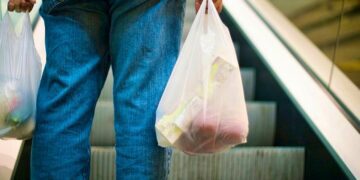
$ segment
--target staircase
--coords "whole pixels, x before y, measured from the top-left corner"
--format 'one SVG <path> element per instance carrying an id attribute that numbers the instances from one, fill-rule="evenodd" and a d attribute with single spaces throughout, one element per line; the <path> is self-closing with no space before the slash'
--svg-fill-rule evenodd
<path id="1" fill-rule="evenodd" d="M 180 179 L 189 180 L 205 180 L 260 179 L 303 179 L 304 171 L 304 157 L 305 151 L 303 147 L 275 147 L 274 143 L 276 120 L 276 102 L 270 102 L 254 101 L 256 82 L 256 70 L 251 68 L 241 68 L 241 75 L 242 75 L 249 119 L 250 132 L 247 144 L 236 147 L 227 152 L 210 155 L 189 156 L 176 150 L 173 153 L 170 175 L 169 179 L 174 180 Z M 96 180 L 105 179 L 110 180 L 115 178 L 115 134 L 113 126 L 114 116 L 112 89 L 112 72 L 110 72 L 97 105 L 91 135 L 91 172 L 90 179 Z M 187 6 L 184 29 L 184 38 L 188 32 L 195 14 L 194 11 L 193 2 L 189 1 Z"/>

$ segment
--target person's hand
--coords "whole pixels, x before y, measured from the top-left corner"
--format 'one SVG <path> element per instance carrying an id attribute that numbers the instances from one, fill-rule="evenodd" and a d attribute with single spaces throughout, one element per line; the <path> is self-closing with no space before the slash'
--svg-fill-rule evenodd
<path id="1" fill-rule="evenodd" d="M 36 2 L 36 0 L 9 0 L 8 5 L 8 9 L 9 11 L 24 12 L 29 12 L 31 11 L 33 7 Z"/>
<path id="2" fill-rule="evenodd" d="M 223 6 L 222 0 L 213 0 L 213 2 L 216 8 L 219 13 L 222 11 L 222 4 Z M 195 0 L 195 9 L 197 13 L 199 9 L 203 0 Z"/>

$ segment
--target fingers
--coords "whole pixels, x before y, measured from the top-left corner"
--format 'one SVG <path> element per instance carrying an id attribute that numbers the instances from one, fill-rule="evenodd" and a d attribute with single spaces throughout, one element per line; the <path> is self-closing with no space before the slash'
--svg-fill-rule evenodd
<path id="1" fill-rule="evenodd" d="M 222 0 L 213 0 L 213 2 L 217 11 L 220 13 L 221 12 L 223 7 L 223 3 Z M 201 4 L 203 0 L 195 0 L 195 6 L 196 14 L 200 8 Z"/>
<path id="2" fill-rule="evenodd" d="M 214 4 L 216 8 L 219 13 L 222 11 L 222 3 L 223 5 L 222 0 L 213 0 Z"/>
<path id="3" fill-rule="evenodd" d="M 8 10 L 10 11 L 14 11 L 15 9 L 15 5 L 13 1 L 14 0 L 9 0 L 8 5 Z"/>
<path id="4" fill-rule="evenodd" d="M 202 2 L 202 0 L 195 0 L 195 6 L 196 14 L 199 10 Z"/>
<path id="5" fill-rule="evenodd" d="M 25 12 L 29 12 L 31 11 L 33 7 L 36 2 L 36 0 L 9 0 L 8 5 L 8 11 Z"/>

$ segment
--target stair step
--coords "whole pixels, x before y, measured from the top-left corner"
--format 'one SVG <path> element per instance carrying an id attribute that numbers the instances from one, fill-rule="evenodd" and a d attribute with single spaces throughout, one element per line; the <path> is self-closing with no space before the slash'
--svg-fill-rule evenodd
<path id="1" fill-rule="evenodd" d="M 256 79 L 256 73 L 255 69 L 251 68 L 241 68 L 240 70 L 242 79 L 244 92 L 246 101 L 249 101 L 254 100 L 255 87 Z"/>
<path id="2" fill-rule="evenodd" d="M 114 146 L 115 144 L 115 140 L 114 119 L 114 111 L 113 102 L 111 101 L 99 101 L 96 106 L 95 112 L 90 138 L 91 145 L 96 146 Z"/>
<path id="3" fill-rule="evenodd" d="M 173 180 L 187 179 L 190 180 L 216 180 L 227 179 L 225 180 L 240 179 L 244 180 L 251 179 L 289 179 L 294 180 L 299 179 L 303 179 L 304 167 L 304 148 L 300 147 L 244 147 L 242 148 L 234 148 L 226 152 L 214 154 L 190 156 L 176 150 L 173 151 L 170 174 L 168 179 Z M 97 146 L 91 148 L 91 163 L 90 178 L 91 180 L 102 179 L 115 179 L 115 168 L 116 152 L 114 147 L 95 147 Z"/>
<path id="4" fill-rule="evenodd" d="M 275 132 L 276 124 L 276 103 L 274 102 L 247 102 L 247 107 L 249 122 L 249 134 L 248 136 L 247 143 L 241 146 L 272 146 L 274 141 Z"/>
<path id="5" fill-rule="evenodd" d="M 116 168 L 115 164 L 116 158 L 116 154 L 115 147 L 91 147 L 91 153 L 90 174 L 90 180 L 116 180 L 115 176 Z"/>
<path id="6" fill-rule="evenodd" d="M 276 114 L 276 104 L 272 102 L 247 102 L 247 107 L 249 119 L 249 132 L 248 141 L 244 146 L 272 146 L 273 144 L 275 132 Z M 91 134 L 91 144 L 94 145 L 99 146 L 103 145 L 107 146 L 115 144 L 114 119 L 114 110 L 112 101 L 99 101 L 96 107 L 92 129 Z"/>
<path id="7" fill-rule="evenodd" d="M 243 83 L 245 98 L 247 100 L 252 100 L 254 99 L 255 85 L 255 69 L 251 68 L 241 68 L 241 74 Z M 113 95 L 112 91 L 113 87 L 113 78 L 112 71 L 110 70 L 105 83 L 103 89 L 99 98 L 100 101 L 112 101 L 113 99 Z"/>
<path id="8" fill-rule="evenodd" d="M 104 85 L 103 89 L 99 98 L 99 101 L 113 101 L 113 74 L 111 68 L 110 68 L 107 78 Z"/>
<path id="9" fill-rule="evenodd" d="M 287 179 L 292 180 L 303 179 L 304 169 L 304 148 L 298 147 L 285 148 L 283 147 L 263 147 L 259 148 L 248 147 L 244 148 L 234 148 L 227 152 L 209 155 L 204 155 L 190 156 L 178 151 L 173 152 L 170 175 L 169 180 L 180 180 L 184 179 L 191 180 L 231 180 L 239 179 L 243 180 L 254 179 L 258 180 L 267 179 Z"/>

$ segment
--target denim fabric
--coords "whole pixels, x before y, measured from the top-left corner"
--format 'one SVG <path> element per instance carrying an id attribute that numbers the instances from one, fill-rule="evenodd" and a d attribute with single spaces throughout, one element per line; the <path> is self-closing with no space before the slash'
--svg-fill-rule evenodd
<path id="1" fill-rule="evenodd" d="M 31 166 L 31 179 L 88 179 L 90 167 L 90 149 L 89 136 L 96 102 L 104 84 L 109 68 L 113 68 L 114 84 L 114 97 L 116 144 L 116 179 L 165 179 L 169 171 L 169 162 L 171 155 L 171 151 L 158 147 L 154 129 L 156 109 L 179 52 L 184 12 L 184 0 L 43 0 L 41 14 L 45 22 L 47 61 L 39 89 L 37 104 L 37 122 L 33 139 Z"/>

